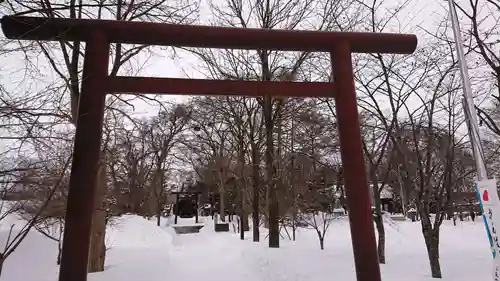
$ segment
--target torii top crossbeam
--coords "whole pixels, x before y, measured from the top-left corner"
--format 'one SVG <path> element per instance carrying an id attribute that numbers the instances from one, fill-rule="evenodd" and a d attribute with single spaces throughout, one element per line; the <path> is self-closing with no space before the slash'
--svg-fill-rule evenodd
<path id="1" fill-rule="evenodd" d="M 330 52 L 335 44 L 341 41 L 349 41 L 352 53 L 383 53 L 410 54 L 415 50 L 418 38 L 414 35 L 378 33 L 334 32 L 240 28 L 215 27 L 195 25 L 184 25 L 142 22 L 108 20 L 68 19 L 59 18 L 53 19 L 30 17 L 4 16 L 1 20 L 2 29 L 6 37 L 10 39 L 41 40 L 87 41 L 93 30 L 98 30 L 105 34 L 110 43 L 118 43 L 151 45 L 239 49 L 262 49 L 292 51 Z"/>

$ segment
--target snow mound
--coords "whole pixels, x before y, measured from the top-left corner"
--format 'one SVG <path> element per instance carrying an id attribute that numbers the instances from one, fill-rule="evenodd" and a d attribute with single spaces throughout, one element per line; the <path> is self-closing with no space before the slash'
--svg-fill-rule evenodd
<path id="1" fill-rule="evenodd" d="M 172 243 L 172 234 L 157 226 L 156 224 L 156 220 L 148 220 L 142 217 L 133 215 L 125 215 L 114 219 L 112 226 L 108 228 L 106 235 L 106 245 L 111 248 L 115 247 L 124 248 L 152 248 L 150 247 L 159 248 L 168 248 Z"/>

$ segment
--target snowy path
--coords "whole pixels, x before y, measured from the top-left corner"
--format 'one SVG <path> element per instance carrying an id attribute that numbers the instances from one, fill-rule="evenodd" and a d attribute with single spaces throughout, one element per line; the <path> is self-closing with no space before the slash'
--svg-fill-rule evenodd
<path id="1" fill-rule="evenodd" d="M 316 234 L 307 230 L 300 230 L 296 243 L 284 238 L 279 249 L 269 249 L 263 232 L 260 243 L 254 243 L 248 234 L 246 241 L 241 241 L 236 233 L 214 233 L 211 220 L 207 220 L 206 225 L 199 234 L 175 235 L 171 227 L 157 227 L 154 221 L 132 216 L 124 216 L 119 223 L 108 230 L 106 240 L 109 248 L 106 258 L 106 268 L 104 272 L 89 275 L 88 281 L 168 281 L 172 280 L 235 281 L 322 281 L 332 279 L 355 281 L 355 277 L 348 221 L 339 221 L 332 226 L 325 244 L 327 248 L 320 252 Z M 442 230 L 441 259 L 444 281 L 491 280 L 491 257 L 488 249 L 482 224 L 465 223 L 456 227 L 444 225 Z M 434 281 L 429 275 L 429 266 L 419 224 L 402 223 L 396 228 L 387 227 L 387 265 L 381 266 L 384 281 L 399 281 L 402 277 L 406 281 Z M 0 281 L 56 281 L 58 268 L 55 262 L 57 251 L 57 244 L 34 232 L 30 234 L 26 240 L 6 263 Z M 0 232 L 0 237 L 5 236 L 6 232 Z"/>
<path id="2" fill-rule="evenodd" d="M 194 280 L 198 279 L 223 281 L 246 280 L 273 281 L 323 281 L 327 277 L 339 276 L 338 268 L 348 269 L 353 266 L 349 257 L 342 259 L 336 264 L 331 264 L 331 258 L 338 260 L 342 253 L 332 253 L 332 251 L 320 251 L 315 247 L 305 247 L 285 241 L 280 249 L 268 249 L 267 240 L 262 237 L 260 243 L 253 242 L 251 237 L 247 236 L 245 240 L 241 241 L 238 234 L 232 233 L 214 233 L 210 224 L 200 234 L 178 235 L 173 238 L 173 248 L 169 253 L 169 263 L 166 269 L 170 276 L 184 280 Z M 354 270 L 342 270 L 342 278 L 348 278 L 345 280 L 355 280 Z M 299 256 L 296 248 L 300 249 Z"/>
<path id="3" fill-rule="evenodd" d="M 235 281 L 235 279 L 246 280 L 279 281 L 321 281 L 331 278 L 339 278 L 343 280 L 355 280 L 350 234 L 345 221 L 340 223 L 330 235 L 330 239 L 334 239 L 335 243 L 328 243 L 326 250 L 322 251 L 318 249 L 315 233 L 300 233 L 297 244 L 283 239 L 280 249 L 267 249 L 267 240 L 262 238 L 260 243 L 253 243 L 250 236 L 244 241 L 239 240 L 238 234 L 230 233 L 214 233 L 208 224 L 201 234 L 175 236 L 173 242 L 174 248 L 170 253 L 168 269 L 173 276 L 187 280 L 198 278 L 205 280 Z M 400 280 L 403 275 L 407 281 L 431 281 L 428 270 L 428 263 L 421 239 L 420 226 L 416 224 L 405 224 L 405 231 L 387 226 L 387 233 L 389 238 L 387 254 L 388 264 L 381 266 L 384 281 Z M 477 279 L 488 280 L 490 272 L 473 268 L 479 266 L 488 269 L 490 264 L 482 264 L 482 261 L 489 261 L 487 250 L 481 251 L 484 241 L 476 240 L 480 243 L 464 243 L 463 236 L 472 237 L 482 233 L 479 224 L 479 229 L 445 228 L 443 230 L 449 239 L 442 242 L 442 261 L 444 280 L 456 281 Z"/>
<path id="4" fill-rule="evenodd" d="M 234 280 L 240 278 L 247 280 L 246 277 L 251 277 L 255 275 L 252 267 L 244 263 L 244 250 L 242 244 L 228 243 L 228 240 L 233 240 L 238 238 L 228 233 L 205 233 L 198 235 L 181 235 L 174 238 L 174 247 L 170 254 L 170 263 L 168 267 L 173 275 L 184 280 L 199 280 L 199 278 L 225 281 L 226 280 Z M 231 272 L 238 272 L 237 277 Z"/>

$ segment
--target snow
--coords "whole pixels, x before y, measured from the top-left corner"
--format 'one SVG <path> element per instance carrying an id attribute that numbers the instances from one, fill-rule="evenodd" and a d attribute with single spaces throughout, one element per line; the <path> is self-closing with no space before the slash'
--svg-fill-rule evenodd
<path id="1" fill-rule="evenodd" d="M 320 251 L 317 235 L 313 230 L 300 229 L 295 242 L 285 239 L 281 239 L 281 249 L 271 249 L 267 248 L 266 231 L 262 230 L 260 243 L 252 242 L 251 231 L 246 233 L 246 240 L 240 241 L 238 233 L 214 233 L 211 217 L 204 218 L 205 227 L 197 234 L 176 235 L 170 226 L 172 219 L 162 221 L 162 227 L 157 227 L 155 219 L 148 220 L 137 216 L 127 215 L 116 219 L 108 230 L 106 239 L 108 248 L 105 272 L 89 274 L 88 281 L 137 281 L 145 278 L 149 281 L 184 280 L 232 281 L 236 280 L 249 281 L 323 281 L 327 279 L 355 280 L 354 265 L 350 237 L 349 224 L 346 219 L 333 220 L 326 238 L 324 251 Z M 460 222 L 455 228 L 450 221 L 445 221 L 441 233 L 441 262 L 444 280 L 454 281 L 491 280 L 492 262 L 488 243 L 481 218 L 475 222 L 469 221 Z M 402 221 L 386 223 L 387 243 L 387 264 L 381 266 L 384 281 L 428 281 L 433 280 L 430 276 L 429 265 L 419 222 Z M 0 280 L 5 281 L 52 281 L 57 280 L 58 265 L 56 265 L 57 243 L 33 231 L 6 262 Z M 6 240 L 7 228 L 0 228 L 0 243 Z M 194 219 L 178 221 L 183 224 L 194 224 Z"/>
<path id="2" fill-rule="evenodd" d="M 172 242 L 172 236 L 162 228 L 156 226 L 156 219 L 152 220 L 147 220 L 141 217 L 132 215 L 124 215 L 113 220 L 112 225 L 107 233 L 106 240 L 106 244 L 111 247 L 120 249 L 123 248 L 159 248 L 168 249 Z"/>
<path id="3" fill-rule="evenodd" d="M 380 192 L 380 198 L 383 199 L 392 199 L 393 197 L 393 191 L 391 187 L 386 185 L 387 186 L 384 186 Z"/>

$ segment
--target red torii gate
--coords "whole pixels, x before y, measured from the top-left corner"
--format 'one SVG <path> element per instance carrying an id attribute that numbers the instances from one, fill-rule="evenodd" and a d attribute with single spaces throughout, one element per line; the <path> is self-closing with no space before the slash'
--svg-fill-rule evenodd
<path id="1" fill-rule="evenodd" d="M 66 217 L 59 281 L 86 281 L 93 206 L 101 140 L 106 93 L 115 92 L 137 94 L 223 95 L 261 96 L 265 95 L 301 97 L 335 97 L 337 117 L 340 136 L 341 156 L 343 165 L 357 281 L 381 281 L 376 246 L 376 242 L 371 212 L 371 206 L 364 163 L 352 66 L 351 53 L 385 53 L 410 54 L 414 52 L 418 41 L 415 35 L 372 33 L 355 33 L 254 29 L 232 28 L 121 21 L 77 19 L 57 19 L 11 16 L 4 16 L 1 20 L 2 31 L 8 39 L 57 41 L 61 40 L 86 42 L 82 87 L 78 113 Z M 261 49 L 291 51 L 330 52 L 334 77 L 334 83 L 304 82 L 244 81 L 192 79 L 108 76 L 110 43 L 237 49 Z"/>

